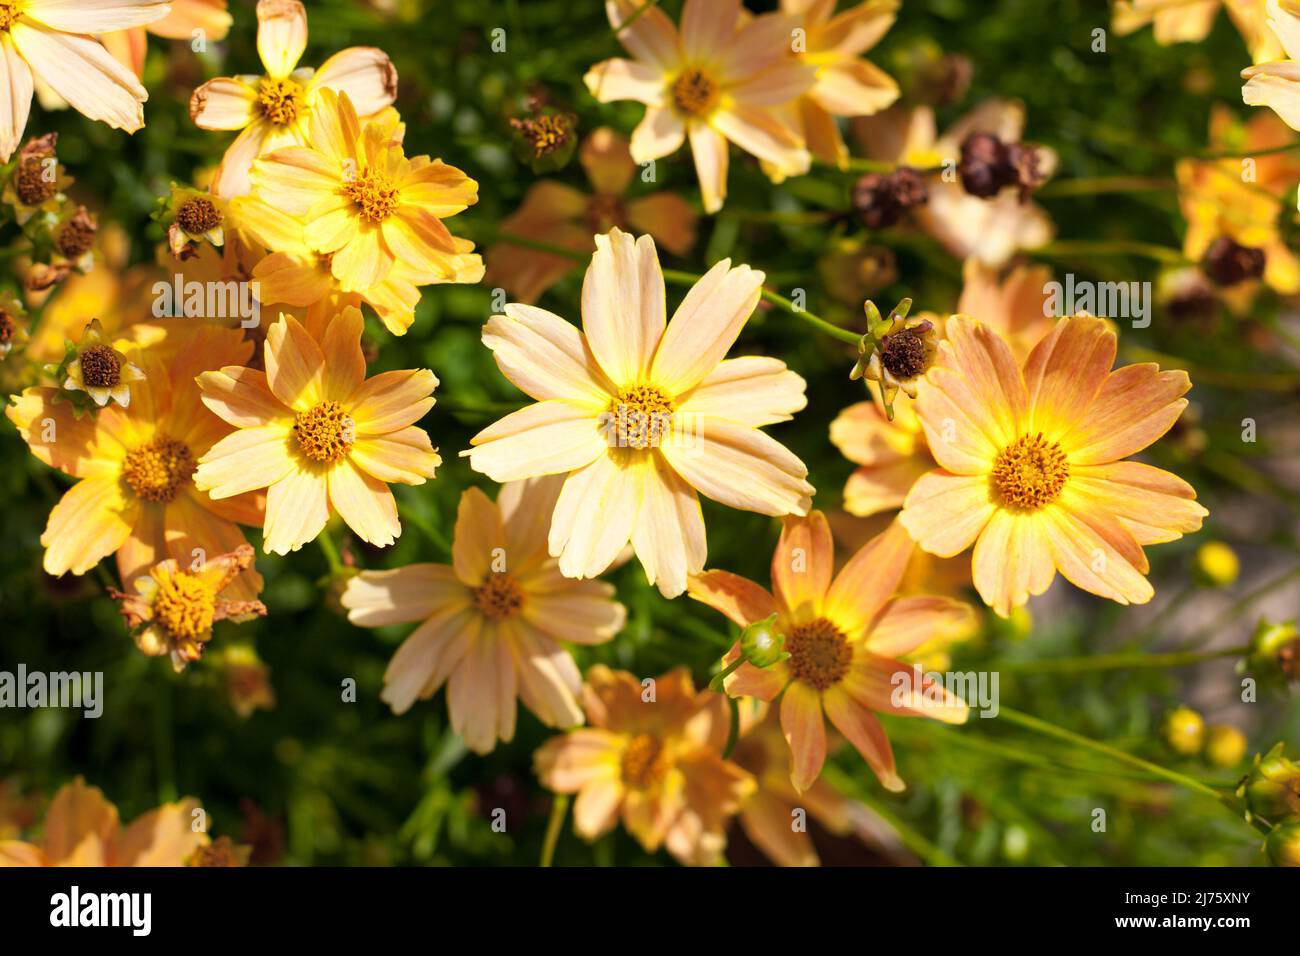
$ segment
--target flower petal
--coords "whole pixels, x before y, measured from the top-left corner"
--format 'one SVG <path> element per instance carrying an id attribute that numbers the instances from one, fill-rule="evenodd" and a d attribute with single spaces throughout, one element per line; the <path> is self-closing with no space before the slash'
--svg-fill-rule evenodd
<path id="1" fill-rule="evenodd" d="M 66 573 L 83 574 L 92 568 L 103 558 L 117 551 L 129 536 L 131 528 L 128 504 L 122 493 L 122 483 L 112 476 L 82 479 L 70 488 L 53 508 L 40 541 L 46 549 L 43 566 L 46 573 L 57 576 Z"/>
<path id="2" fill-rule="evenodd" d="M 724 204 L 727 192 L 727 181 L 729 160 L 727 140 L 722 133 L 702 122 L 693 122 L 686 126 L 701 192 L 703 206 L 706 213 L 711 214 L 718 212 Z M 639 148 L 638 135 L 649 119 L 649 114 L 633 134 L 633 153 L 639 162 L 644 161 L 640 156 L 646 156 L 645 150 Z"/>
<path id="3" fill-rule="evenodd" d="M 458 579 L 470 586 L 481 585 L 496 569 L 494 565 L 500 557 L 510 558 L 506 551 L 506 536 L 499 509 L 479 488 L 470 487 L 463 492 L 459 501 L 453 539 L 453 563 Z"/>
<path id="4" fill-rule="evenodd" d="M 364 472 L 348 459 L 337 463 L 328 471 L 328 488 L 330 503 L 351 530 L 365 542 L 380 547 L 390 546 L 402 532 L 395 500 L 387 485 Z"/>
<path id="5" fill-rule="evenodd" d="M 283 554 L 298 550 L 306 543 L 315 539 L 324 528 L 329 518 L 329 498 L 326 475 L 323 471 L 293 468 L 268 488 L 263 550 L 268 553 Z"/>
<path id="6" fill-rule="evenodd" d="M 618 58 L 611 58 L 593 66 L 584 77 L 584 82 L 593 97 L 603 104 L 631 99 L 655 107 L 664 105 L 666 91 L 663 72 L 652 65 L 641 61 Z"/>
<path id="7" fill-rule="evenodd" d="M 594 237 L 597 247 L 585 276 L 582 293 L 583 326 L 588 346 L 611 381 L 620 388 L 635 385 L 644 380 L 664 331 L 666 311 L 664 282 L 653 239 L 645 235 L 637 239 L 616 228 L 607 234 Z"/>
<path id="8" fill-rule="evenodd" d="M 1069 480 L 1072 489 L 1096 508 L 1119 517 L 1140 545 L 1168 542 L 1200 529 L 1207 510 L 1195 501 L 1196 494 L 1192 486 L 1171 473 L 1135 461 L 1122 461 L 1108 464 L 1074 467 Z"/>
<path id="9" fill-rule="evenodd" d="M 462 457 L 469 457 L 471 467 L 499 482 L 504 482 L 575 471 L 608 455 L 607 438 L 602 435 L 601 422 L 592 410 L 557 400 L 548 400 L 531 405 L 510 414 L 480 432 L 471 439 L 472 448 L 461 452 Z"/>
<path id="10" fill-rule="evenodd" d="M 580 578 L 597 576 L 611 564 L 631 538 L 638 518 L 644 486 L 643 465 L 633 456 L 612 449 L 570 475 L 565 482 L 554 512 L 548 544 L 551 555 L 559 558 L 560 569 L 566 576 Z"/>
<path id="11" fill-rule="evenodd" d="M 686 590 L 688 576 L 702 571 L 706 557 L 705 529 L 701 507 L 694 489 L 679 477 L 660 455 L 651 453 L 646 467 L 641 469 L 644 482 L 641 508 L 631 536 L 634 550 L 644 569 L 649 583 L 656 584 L 665 597 L 674 597 Z"/>
<path id="12" fill-rule="evenodd" d="M 908 493 L 898 520 L 923 550 L 941 557 L 953 557 L 968 548 L 976 539 L 996 510 L 991 494 L 988 475 L 963 476 L 936 469 L 920 477 Z"/>
<path id="13" fill-rule="evenodd" d="M 784 519 L 782 531 L 771 561 L 771 576 L 774 597 L 789 618 L 802 623 L 818 616 L 831 583 L 834 569 L 834 546 L 829 526 L 823 512 L 813 511 L 802 517 L 791 516 Z"/>
<path id="14" fill-rule="evenodd" d="M 1002 617 L 1008 616 L 1011 610 L 1024 604 L 1028 598 L 1045 592 L 1055 578 L 1056 567 L 1053 561 L 1045 522 L 1040 514 L 997 509 L 979 534 L 972 557 L 972 578 L 980 597 Z"/>
<path id="15" fill-rule="evenodd" d="M 359 436 L 382 436 L 397 432 L 410 426 L 423 417 L 435 403 L 431 395 L 439 383 L 435 375 L 427 369 L 385 371 L 366 380 L 355 389 L 348 403 Z"/>
<path id="16" fill-rule="evenodd" d="M 157 21 L 167 16 L 170 11 L 166 0 L 29 0 L 22 11 L 25 16 L 56 30 L 72 34 L 101 34 L 125 30 Z"/>
<path id="17" fill-rule="evenodd" d="M 275 424 L 286 426 L 293 412 L 271 392 L 265 372 L 241 366 L 227 366 L 217 371 L 203 372 L 198 378 L 203 404 L 224 421 L 239 428 L 244 428 Z"/>
<path id="18" fill-rule="evenodd" d="M 560 317 L 539 308 L 512 303 L 505 306 L 505 315 L 494 315 L 483 329 L 482 342 L 491 350 L 502 373 L 525 393 L 537 400 L 558 399 L 586 402 L 605 409 L 616 390 L 598 364 L 582 333 Z"/>
<path id="19" fill-rule="evenodd" d="M 764 274 L 743 265 L 732 268 L 729 258 L 716 264 L 690 289 L 673 316 L 654 355 L 651 377 L 656 383 L 680 396 L 702 383 L 710 374 L 715 372 L 757 305 L 760 298 Z"/>
<path id="20" fill-rule="evenodd" d="M 895 520 L 882 532 L 859 549 L 840 571 L 831 584 L 822 607 L 822 613 L 840 628 L 851 640 L 862 635 L 876 614 L 894 594 L 902 580 L 915 545 L 899 521 Z"/>
<path id="21" fill-rule="evenodd" d="M 257 91 L 237 78 L 219 77 L 203 83 L 192 94 L 189 107 L 191 119 L 200 129 L 213 130 L 240 130 L 248 126 L 256 118 Z"/>
<path id="22" fill-rule="evenodd" d="M 424 620 L 445 606 L 465 603 L 467 591 L 448 565 L 418 563 L 391 570 L 363 571 L 348 579 L 340 599 L 342 606 L 348 610 L 348 619 L 358 627 L 375 627 Z"/>
<path id="23" fill-rule="evenodd" d="M 1042 511 L 1053 562 L 1070 582 L 1082 589 L 1122 604 L 1143 604 L 1150 600 L 1155 592 L 1144 575 L 1148 564 L 1133 535 L 1117 517 L 1092 510 L 1086 501 L 1069 502 L 1072 495 L 1068 486 L 1060 500 Z"/>
<path id="24" fill-rule="evenodd" d="M 691 577 L 688 583 L 689 596 L 720 612 L 733 622 L 742 628 L 777 611 L 776 601 L 773 595 L 756 583 L 733 573 L 721 570 L 708 570 Z"/>
<path id="25" fill-rule="evenodd" d="M 324 357 L 318 345 L 307 330 L 292 315 L 282 314 L 279 320 L 269 327 L 264 348 L 264 360 L 268 385 L 278 399 L 296 412 L 307 411 L 325 398 L 323 383 L 325 372 Z"/>
<path id="26" fill-rule="evenodd" d="M 10 27 L 10 39 L 36 74 L 75 109 L 89 118 L 103 122 L 111 127 L 133 132 L 144 126 L 142 103 L 147 99 L 147 93 L 133 73 L 111 56 L 99 41 L 85 36 L 48 29 L 23 18 Z"/>
<path id="27" fill-rule="evenodd" d="M 786 689 L 781 701 L 780 716 L 782 730 L 792 755 L 791 781 L 797 792 L 807 789 L 819 776 L 826 757 L 826 742 L 821 695 L 810 686 L 794 680 Z"/>
<path id="28" fill-rule="evenodd" d="M 1029 431 L 1055 436 L 1064 433 L 1080 422 L 1109 375 L 1117 350 L 1116 336 L 1103 320 L 1086 315 L 1063 318 L 1032 351 L 1026 362 L 1024 376 L 1029 398 Z"/>
<path id="29" fill-rule="evenodd" d="M 891 658 L 901 658 L 932 640 L 948 641 L 958 639 L 972 633 L 979 623 L 978 616 L 969 604 L 951 598 L 925 595 L 897 598 L 886 604 L 869 631 L 865 645 L 873 654 Z"/>
<path id="30" fill-rule="evenodd" d="M 395 714 L 406 713 L 417 699 L 428 699 L 437 691 L 463 659 L 467 650 L 470 637 L 481 624 L 482 619 L 463 604 L 442 607 L 409 635 L 394 654 L 384 673 L 384 686 L 380 696 Z"/>
<path id="31" fill-rule="evenodd" d="M 208 492 L 213 498 L 224 498 L 268 487 L 278 482 L 298 466 L 291 445 L 291 434 L 283 424 L 241 428 L 217 442 L 201 459 L 193 477 L 197 489 Z"/>
<path id="32" fill-rule="evenodd" d="M 318 88 L 325 87 L 347 94 L 359 115 L 368 116 L 379 112 L 394 102 L 397 93 L 398 75 L 389 57 L 384 51 L 374 47 L 350 47 L 335 54 L 325 61 L 312 77 L 307 86 L 308 96 Z"/>
<path id="33" fill-rule="evenodd" d="M 270 77 L 277 79 L 288 77 L 297 65 L 306 46 L 308 34 L 306 10 L 302 3 L 297 0 L 258 0 L 256 11 L 258 20 L 257 45 L 260 58 Z"/>
<path id="34" fill-rule="evenodd" d="M 891 747 L 885 729 L 877 717 L 840 687 L 834 687 L 824 695 L 825 713 L 837 729 L 851 742 L 871 768 L 886 790 L 893 792 L 902 792 L 906 786 L 898 775 Z"/>
<path id="35" fill-rule="evenodd" d="M 18 52 L 9 35 L 0 36 L 0 162 L 7 162 L 20 143 L 27 123 L 33 92 L 33 78 L 31 70 L 26 61 Z"/>
<path id="36" fill-rule="evenodd" d="M 760 356 L 746 356 L 719 362 L 698 385 L 679 401 L 678 408 L 682 414 L 702 414 L 753 427 L 758 427 L 788 420 L 806 406 L 806 381 L 778 359 Z"/>
<path id="37" fill-rule="evenodd" d="M 1121 367 L 1108 377 L 1090 406 L 1075 428 L 1061 439 L 1072 465 L 1102 464 L 1119 460 L 1144 449 L 1166 433 L 1178 419 L 1188 402 L 1181 397 L 1192 387 L 1187 373 L 1180 370 L 1160 371 L 1155 364 L 1146 363 Z"/>
<path id="38" fill-rule="evenodd" d="M 509 742 L 514 737 L 516 712 L 517 673 L 509 645 L 491 625 L 486 625 L 476 634 L 469 635 L 465 657 L 451 674 L 448 684 L 448 701 L 452 730 L 463 737 L 467 747 L 476 753 L 489 753 L 498 741 Z"/>
<path id="39" fill-rule="evenodd" d="M 545 726 L 566 728 L 583 724 L 584 716 L 576 698 L 583 680 L 569 652 L 549 637 L 524 624 L 510 621 L 509 638 L 515 658 L 518 677 L 519 696 L 524 704 Z"/>
<path id="40" fill-rule="evenodd" d="M 775 516 L 808 513 L 814 488 L 806 481 L 807 467 L 785 447 L 759 430 L 706 418 L 690 424 L 699 429 L 688 435 L 673 434 L 659 449 L 674 469 L 690 484 L 708 497 L 732 507 Z"/>

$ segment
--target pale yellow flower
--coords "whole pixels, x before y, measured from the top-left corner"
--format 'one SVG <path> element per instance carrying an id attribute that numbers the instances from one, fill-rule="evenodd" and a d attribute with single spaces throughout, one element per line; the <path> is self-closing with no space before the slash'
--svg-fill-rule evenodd
<path id="1" fill-rule="evenodd" d="M 583 332 L 549 311 L 513 303 L 487 323 L 482 336 L 505 376 L 537 401 L 481 431 L 463 453 L 475 469 L 500 482 L 556 473 L 568 475 L 551 523 L 549 546 L 565 575 L 592 577 L 606 570 L 630 539 L 650 581 L 669 597 L 684 591 L 688 574 L 701 570 L 706 556 L 705 530 L 697 492 L 733 507 L 775 516 L 807 513 L 813 491 L 804 463 L 759 428 L 785 420 L 805 406 L 804 381 L 777 359 L 755 356 L 723 360 L 759 301 L 764 274 L 722 259 L 690 291 L 666 325 L 665 288 L 653 240 L 614 230 L 600 237 L 583 285 Z"/>
<path id="2" fill-rule="evenodd" d="M 5 95 L 0 98 L 0 161 L 8 161 L 23 136 L 37 77 L 81 114 L 132 133 L 144 125 L 142 105 L 149 96 L 130 69 L 117 62 L 96 36 L 145 24 L 164 17 L 170 11 L 164 0 L 95 0 L 89 3 L 72 0 L 0 0 L 0 72 L 5 78 Z"/>
<path id="3" fill-rule="evenodd" d="M 1163 45 L 1185 42 L 1200 42 L 1209 35 L 1220 7 L 1225 8 L 1248 48 L 1255 64 L 1282 58 L 1282 52 L 1276 36 L 1266 23 L 1266 0 L 1116 0 L 1112 27 L 1119 36 L 1127 35 L 1151 24 L 1156 42 Z"/>
<path id="4" fill-rule="evenodd" d="M 389 106 L 396 98 L 397 74 L 387 54 L 374 47 L 351 47 L 333 55 L 317 71 L 297 65 L 306 47 L 308 31 L 305 6 L 297 0 L 257 0 L 258 31 L 256 44 L 266 74 L 214 78 L 196 89 L 190 101 L 190 116 L 198 127 L 210 130 L 242 130 L 225 154 L 211 186 L 213 192 L 227 199 L 250 191 L 249 173 L 255 158 L 281 147 L 308 144 L 309 120 L 320 90 L 346 92 L 362 116 L 374 115 Z"/>
<path id="5" fill-rule="evenodd" d="M 547 552 L 547 519 L 559 494 L 563 479 L 552 477 L 505 484 L 496 503 L 474 487 L 462 493 L 456 521 L 451 564 L 417 564 L 386 571 L 364 571 L 349 580 L 341 600 L 352 622 L 365 627 L 421 621 L 395 654 L 386 670 L 381 698 L 398 714 L 406 712 L 417 699 L 428 699 L 447 681 L 447 703 L 453 731 L 462 735 L 470 749 L 483 754 L 515 735 L 516 697 L 548 727 L 571 727 L 584 722 L 577 700 L 582 678 L 565 644 L 596 645 L 611 639 L 627 617 L 610 584 L 565 578 Z"/>

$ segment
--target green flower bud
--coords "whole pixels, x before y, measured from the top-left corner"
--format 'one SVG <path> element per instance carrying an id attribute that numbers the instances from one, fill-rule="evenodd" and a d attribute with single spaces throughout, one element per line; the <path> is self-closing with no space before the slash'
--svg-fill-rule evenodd
<path id="1" fill-rule="evenodd" d="M 1265 755 L 1257 755 L 1251 773 L 1243 782 L 1238 791 L 1238 795 L 1244 797 L 1251 813 L 1272 821 L 1293 815 L 1300 815 L 1300 765 L 1283 755 L 1284 746 L 1280 741 Z"/>
<path id="2" fill-rule="evenodd" d="M 1261 619 L 1252 638 L 1251 650 L 1246 660 L 1246 668 L 1263 678 L 1281 679 L 1288 682 L 1300 680 L 1300 631 L 1294 621 L 1273 624 Z"/>
<path id="3" fill-rule="evenodd" d="M 1300 867 L 1300 820 L 1292 819 L 1275 826 L 1266 839 L 1265 848 L 1272 863 L 1277 866 Z"/>
<path id="4" fill-rule="evenodd" d="M 767 618 L 752 623 L 742 631 L 740 642 L 743 657 L 754 666 L 761 668 L 767 668 L 786 659 L 790 656 L 784 649 L 784 635 L 777 630 L 776 625 L 777 614 L 775 612 Z"/>

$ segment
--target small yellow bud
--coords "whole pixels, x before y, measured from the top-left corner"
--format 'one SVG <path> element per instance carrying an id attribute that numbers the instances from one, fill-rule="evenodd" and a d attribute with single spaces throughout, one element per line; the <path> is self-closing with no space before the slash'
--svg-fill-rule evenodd
<path id="1" fill-rule="evenodd" d="M 1216 767 L 1229 768 L 1237 766 L 1245 756 L 1248 744 L 1245 735 L 1238 729 L 1229 725 L 1215 724 L 1208 728 L 1205 746 L 1205 756 L 1209 763 Z"/>
<path id="2" fill-rule="evenodd" d="M 1199 713 L 1187 707 L 1178 707 L 1167 716 L 1164 726 L 1164 736 L 1171 749 L 1180 754 L 1190 756 L 1200 752 L 1204 741 L 1205 727 L 1203 719 Z"/>
<path id="3" fill-rule="evenodd" d="M 1294 621 L 1273 624 L 1261 619 L 1252 637 L 1251 650 L 1245 662 L 1245 668 L 1264 679 L 1285 682 L 1300 680 L 1300 631 Z"/>
<path id="4" fill-rule="evenodd" d="M 1265 846 L 1270 859 L 1275 866 L 1300 867 L 1300 820 L 1291 819 L 1275 826 L 1267 837 Z"/>
<path id="5" fill-rule="evenodd" d="M 1195 557 L 1195 572 L 1198 579 L 1207 586 L 1226 587 L 1236 582 L 1240 569 L 1239 560 L 1234 550 L 1223 542 L 1211 541 L 1198 548 Z"/>

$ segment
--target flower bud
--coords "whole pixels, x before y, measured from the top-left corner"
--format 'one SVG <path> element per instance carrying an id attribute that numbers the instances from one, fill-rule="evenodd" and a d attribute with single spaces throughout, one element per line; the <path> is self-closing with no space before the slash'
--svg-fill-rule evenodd
<path id="1" fill-rule="evenodd" d="M 1224 768 L 1231 768 L 1237 766 L 1245 756 L 1247 748 L 1246 736 L 1238 729 L 1229 725 L 1218 724 L 1208 727 L 1205 746 L 1205 756 L 1208 762 L 1214 766 Z"/>
<path id="2" fill-rule="evenodd" d="M 1280 679 L 1287 682 L 1293 682 L 1300 679 L 1300 634 L 1295 621 L 1273 624 L 1261 619 L 1252 638 L 1250 653 L 1246 660 L 1246 669 L 1267 680 Z"/>
<path id="3" fill-rule="evenodd" d="M 1200 714 L 1188 707 L 1179 707 L 1167 715 L 1164 725 L 1164 734 L 1166 742 L 1177 753 L 1188 756 L 1201 752 L 1205 731 L 1204 721 Z"/>
<path id="4" fill-rule="evenodd" d="M 742 654 L 749 663 L 760 668 L 767 668 L 788 658 L 789 654 L 784 651 L 784 637 L 776 627 L 777 614 L 775 612 L 767 618 L 752 623 L 743 630 L 740 639 Z"/>
<path id="5" fill-rule="evenodd" d="M 1265 848 L 1272 863 L 1277 866 L 1300 867 L 1300 820 L 1289 820 L 1275 826 L 1266 839 Z"/>
<path id="6" fill-rule="evenodd" d="M 1250 813 L 1272 821 L 1295 815 L 1300 815 L 1300 765 L 1284 756 L 1284 745 L 1280 741 L 1266 755 L 1256 755 L 1255 765 L 1238 790 L 1238 795 L 1244 797 Z"/>
<path id="7" fill-rule="evenodd" d="M 1223 587 L 1229 586 L 1237 580 L 1240 567 L 1239 560 L 1234 550 L 1223 542 L 1212 541 L 1199 546 L 1195 556 L 1195 575 L 1206 586 Z"/>

